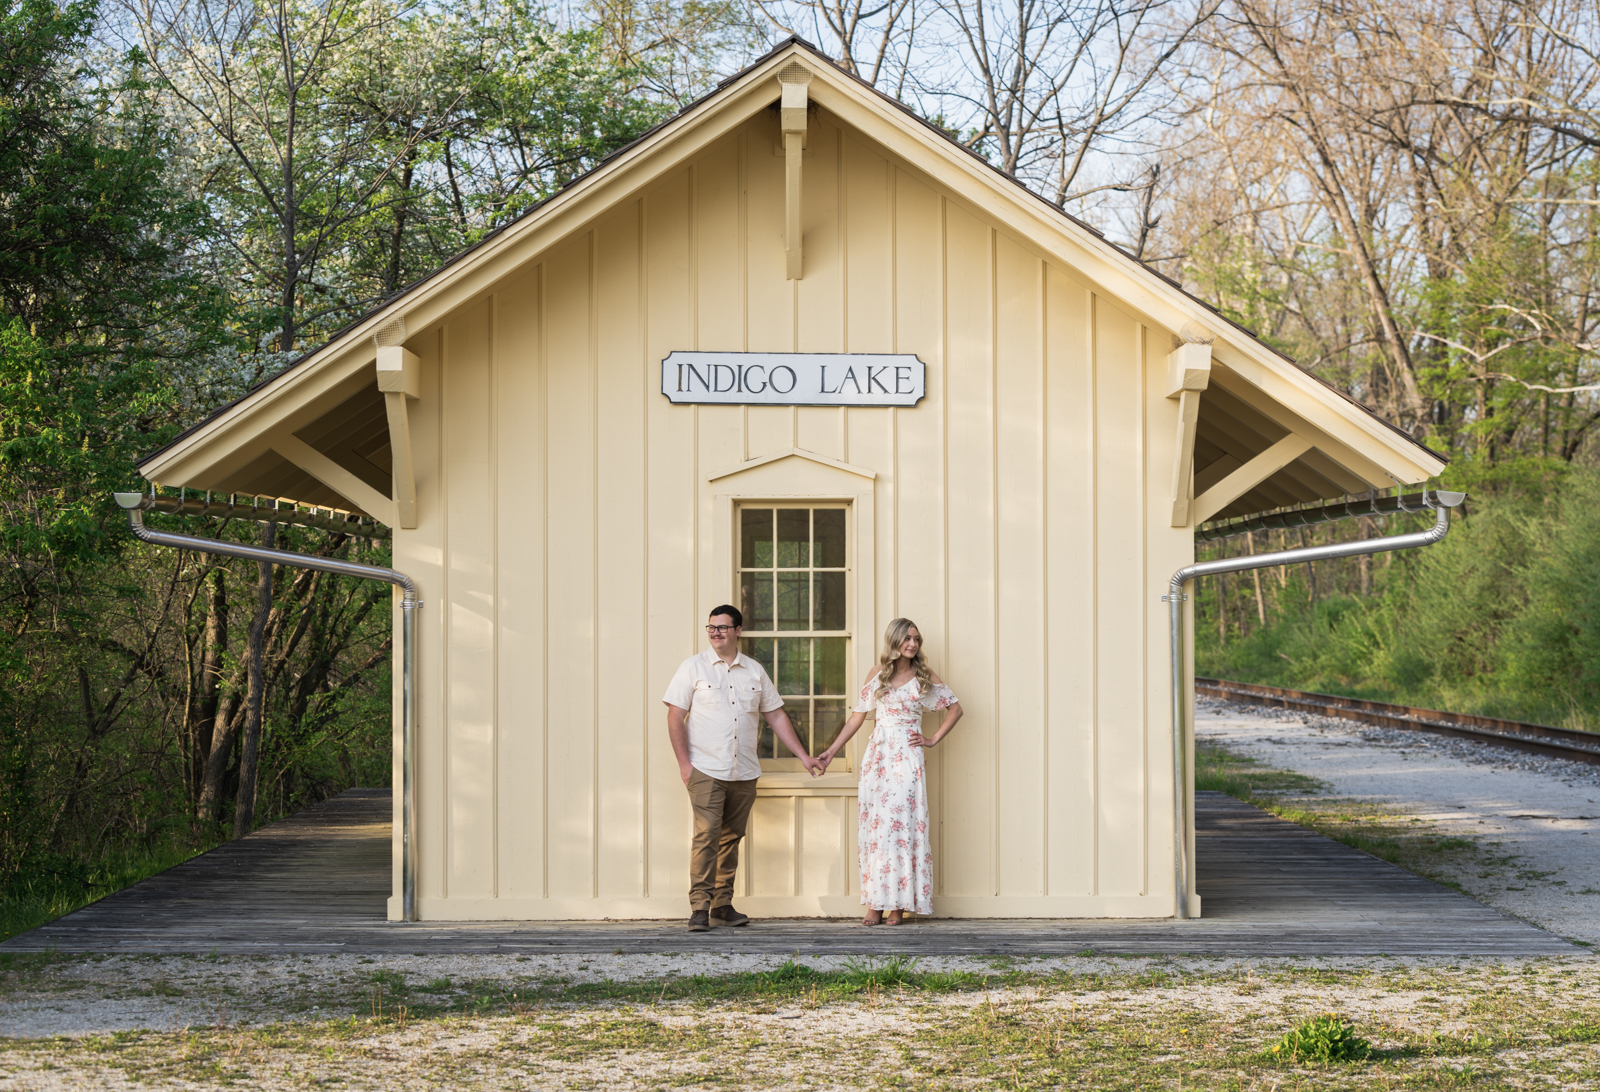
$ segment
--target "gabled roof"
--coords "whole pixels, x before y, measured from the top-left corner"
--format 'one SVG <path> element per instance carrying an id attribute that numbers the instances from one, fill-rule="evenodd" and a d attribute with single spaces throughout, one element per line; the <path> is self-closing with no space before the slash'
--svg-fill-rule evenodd
<path id="1" fill-rule="evenodd" d="M 803 40 L 791 38 L 538 204 L 335 334 L 330 340 L 140 461 L 139 469 L 149 480 L 201 486 L 264 450 L 267 434 L 297 431 L 319 419 L 337 394 L 350 397 L 370 385 L 374 333 L 401 317 L 412 331 L 423 329 L 619 201 L 690 158 L 777 98 L 776 71 L 797 57 L 814 71 L 811 99 L 1092 283 L 1154 327 L 1174 331 L 1195 320 L 1219 331 L 1213 356 L 1237 379 L 1289 410 L 1315 439 L 1353 455 L 1362 478 L 1376 483 L 1388 475 L 1412 483 L 1440 472 L 1446 459 L 1312 375 L 1158 271 L 1125 252 L 1094 229 L 999 170 L 941 129 L 845 70 Z"/>

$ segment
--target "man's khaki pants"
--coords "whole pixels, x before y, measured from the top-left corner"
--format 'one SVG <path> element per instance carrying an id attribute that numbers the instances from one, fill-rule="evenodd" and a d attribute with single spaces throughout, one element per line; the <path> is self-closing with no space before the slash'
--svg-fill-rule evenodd
<path id="1" fill-rule="evenodd" d="M 690 912 L 731 905 L 734 880 L 737 869 L 739 843 L 746 831 L 748 817 L 756 796 L 757 780 L 735 781 L 718 780 L 694 768 L 687 785 L 694 813 L 694 831 L 690 862 Z"/>

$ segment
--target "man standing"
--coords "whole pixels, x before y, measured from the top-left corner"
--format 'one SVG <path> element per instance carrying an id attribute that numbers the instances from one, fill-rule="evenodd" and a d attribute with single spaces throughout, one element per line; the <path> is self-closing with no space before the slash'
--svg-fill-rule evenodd
<path id="1" fill-rule="evenodd" d="M 816 775 L 823 769 L 796 736 L 773 682 L 759 663 L 738 651 L 743 613 L 729 604 L 712 609 L 706 628 L 711 648 L 682 662 L 664 696 L 670 740 L 694 809 L 694 831 L 690 862 L 690 931 L 708 931 L 712 919 L 723 925 L 743 926 L 750 918 L 732 907 L 733 884 L 738 862 L 738 843 L 744 836 L 760 773 L 757 749 L 760 721 L 763 713 L 779 740 Z"/>

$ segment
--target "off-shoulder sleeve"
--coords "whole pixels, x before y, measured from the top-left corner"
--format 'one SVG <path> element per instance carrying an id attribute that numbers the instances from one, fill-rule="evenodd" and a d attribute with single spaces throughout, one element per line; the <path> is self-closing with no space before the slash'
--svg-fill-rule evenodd
<path id="1" fill-rule="evenodd" d="M 945 684 L 932 684 L 921 700 L 922 707 L 927 710 L 940 710 L 945 709 L 959 702 L 959 698 Z"/>
<path id="2" fill-rule="evenodd" d="M 873 713 L 876 705 L 874 697 L 878 676 L 875 674 L 864 683 L 860 691 L 857 704 L 853 712 L 868 713 Z"/>

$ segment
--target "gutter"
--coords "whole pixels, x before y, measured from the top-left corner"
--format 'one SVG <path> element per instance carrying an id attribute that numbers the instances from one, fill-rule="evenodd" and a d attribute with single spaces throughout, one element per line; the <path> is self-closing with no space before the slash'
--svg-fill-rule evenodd
<path id="1" fill-rule="evenodd" d="M 402 920 L 409 922 L 416 921 L 416 842 L 414 837 L 415 797 L 414 757 L 416 749 L 418 710 L 416 696 L 416 611 L 422 607 L 413 579 L 393 569 L 330 558 L 323 558 L 293 552 L 153 530 L 143 524 L 143 510 L 159 507 L 156 499 L 134 492 L 113 494 L 117 504 L 127 512 L 131 532 L 142 541 L 156 545 L 385 582 L 398 586 L 402 591 L 402 713 L 403 727 L 402 750 Z"/>
<path id="2" fill-rule="evenodd" d="M 1160 598 L 1169 604 L 1171 661 L 1174 819 L 1175 918 L 1189 919 L 1188 863 L 1188 790 L 1193 778 L 1187 762 L 1188 753 L 1184 714 L 1188 706 L 1183 657 L 1184 635 L 1182 604 L 1190 598 L 1183 590 L 1188 581 L 1199 577 L 1295 563 L 1356 556 L 1423 547 L 1442 540 L 1448 532 L 1449 510 L 1465 502 L 1466 493 L 1424 490 L 1420 497 L 1421 507 L 1412 508 L 1401 502 L 1399 509 L 1407 512 L 1437 511 L 1435 526 L 1425 531 L 1396 536 L 1227 558 L 1190 565 L 1172 574 L 1169 593 Z M 1348 512 L 1350 516 L 1368 514 L 1359 510 Z"/>

